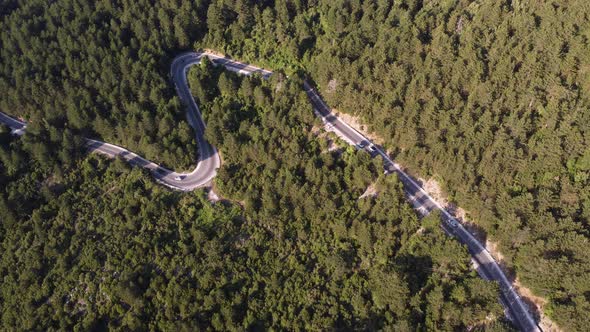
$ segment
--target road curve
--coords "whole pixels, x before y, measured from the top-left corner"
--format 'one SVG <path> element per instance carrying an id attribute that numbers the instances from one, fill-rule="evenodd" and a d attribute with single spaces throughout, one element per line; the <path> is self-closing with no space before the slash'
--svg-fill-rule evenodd
<path id="1" fill-rule="evenodd" d="M 196 167 L 191 173 L 183 174 L 174 172 L 167 170 L 162 171 L 165 175 L 158 180 L 169 186 L 186 191 L 190 191 L 200 187 L 206 186 L 216 175 L 217 170 L 221 164 L 219 155 L 215 147 L 211 146 L 204 138 L 205 128 L 205 124 L 201 115 L 200 110 L 191 93 L 187 80 L 187 71 L 190 66 L 200 63 L 202 57 L 206 56 L 211 60 L 214 65 L 220 65 L 225 67 L 225 69 L 245 75 L 251 75 L 257 73 L 266 78 L 272 74 L 271 72 L 254 66 L 245 64 L 210 53 L 204 52 L 189 52 L 178 55 L 173 61 L 171 67 L 170 74 L 176 90 L 181 101 L 187 108 L 187 119 L 190 125 L 194 128 L 199 152 L 199 159 Z M 175 180 L 179 177 L 183 179 L 179 181 Z"/>
<path id="2" fill-rule="evenodd" d="M 134 166 L 142 167 L 150 170 L 157 181 L 173 189 L 185 191 L 191 191 L 201 187 L 208 186 L 217 173 L 221 163 L 218 151 L 204 139 L 205 127 L 199 108 L 190 91 L 187 80 L 187 72 L 189 67 L 200 63 L 203 56 L 207 56 L 214 65 L 220 65 L 231 71 L 246 75 L 258 74 L 267 79 L 272 72 L 250 65 L 245 64 L 207 52 L 187 52 L 176 57 L 171 64 L 170 76 L 181 101 L 186 107 L 186 114 L 189 124 L 194 128 L 199 154 L 197 164 L 193 171 L 189 173 L 181 173 L 170 170 L 144 158 L 139 155 L 120 146 L 93 139 L 86 139 L 86 144 L 89 151 L 99 153 L 111 157 L 121 157 Z M 11 128 L 13 134 L 22 135 L 26 127 L 26 123 L 11 117 L 0 112 L 0 122 Z"/>
<path id="3" fill-rule="evenodd" d="M 510 316 L 523 331 L 540 331 L 528 309 L 492 256 L 487 250 L 467 229 L 424 190 L 419 183 L 410 176 L 379 147 L 373 145 L 367 138 L 343 121 L 331 111 L 314 88 L 304 80 L 304 89 L 309 98 L 315 113 L 324 121 L 327 130 L 334 132 L 348 143 L 368 152 L 374 157 L 379 156 L 383 157 L 386 174 L 396 173 L 403 185 L 409 200 L 421 215 L 426 215 L 435 210 L 440 210 L 443 221 L 442 225 L 446 232 L 467 246 L 478 272 L 484 279 L 498 281 L 501 291 L 501 302 L 509 312 Z M 189 52 L 178 55 L 172 62 L 170 74 L 180 99 L 187 108 L 187 118 L 190 125 L 194 128 L 199 149 L 199 160 L 194 170 L 189 173 L 179 173 L 164 168 L 124 148 L 97 140 L 87 139 L 87 145 L 90 151 L 113 157 L 122 157 L 131 164 L 149 169 L 160 183 L 178 190 L 188 191 L 205 186 L 214 178 L 220 165 L 220 159 L 217 150 L 204 139 L 205 126 L 200 111 L 189 89 L 186 75 L 189 67 L 199 63 L 203 56 L 207 56 L 214 65 L 222 65 L 228 70 L 247 75 L 256 73 L 267 79 L 273 72 L 206 52 Z M 15 134 L 22 134 L 26 128 L 26 123 L 12 118 L 0 112 L 0 122 L 10 127 Z"/>

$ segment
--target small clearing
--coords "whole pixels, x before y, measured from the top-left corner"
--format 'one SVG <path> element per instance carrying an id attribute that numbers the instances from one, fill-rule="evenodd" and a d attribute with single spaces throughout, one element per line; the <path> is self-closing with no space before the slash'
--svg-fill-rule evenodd
<path id="1" fill-rule="evenodd" d="M 333 139 L 329 138 L 327 138 L 328 150 L 326 151 L 330 152 L 335 151 L 339 149 L 339 147 Z"/>
<path id="2" fill-rule="evenodd" d="M 447 198 L 444 194 L 442 189 L 438 182 L 435 179 L 431 178 L 427 180 L 418 177 L 418 181 L 422 184 L 423 189 L 442 206 L 445 207 L 449 205 Z"/>
<path id="3" fill-rule="evenodd" d="M 336 89 L 338 85 L 338 83 L 336 79 L 331 79 L 328 83 L 327 88 L 328 86 L 327 91 L 328 93 L 332 93 L 332 92 L 336 91 Z"/>
<path id="4" fill-rule="evenodd" d="M 217 202 L 221 199 L 220 198 L 214 191 L 212 186 L 208 191 L 207 194 L 208 200 L 213 203 Z"/>
<path id="5" fill-rule="evenodd" d="M 218 52 L 214 50 L 205 48 L 206 49 L 203 49 L 204 52 L 216 55 L 222 57 L 226 57 L 226 55 L 222 53 Z"/>
<path id="6" fill-rule="evenodd" d="M 320 126 L 314 125 L 313 125 L 311 129 L 311 134 L 316 137 L 321 137 L 325 135 L 324 131 L 323 133 Z"/>
<path id="7" fill-rule="evenodd" d="M 378 196 L 379 193 L 377 189 L 376 190 L 376 185 L 373 183 L 369 185 L 366 190 L 358 199 L 361 199 L 367 197 L 374 197 Z"/>

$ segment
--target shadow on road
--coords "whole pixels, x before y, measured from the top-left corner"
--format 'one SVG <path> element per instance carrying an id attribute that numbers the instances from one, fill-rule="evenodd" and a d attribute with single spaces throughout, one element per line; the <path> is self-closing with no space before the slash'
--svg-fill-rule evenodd
<path id="1" fill-rule="evenodd" d="M 111 157 L 118 158 L 126 162 L 132 166 L 136 166 L 148 169 L 157 180 L 161 180 L 175 172 L 160 166 L 153 166 L 155 165 L 152 161 L 147 160 L 136 154 L 127 150 L 119 150 L 122 149 L 104 142 L 92 140 L 87 142 L 87 148 L 89 152 L 95 152 L 107 155 Z M 205 147 L 200 151 L 196 151 L 201 153 L 199 156 L 199 163 L 204 162 L 211 162 L 216 155 L 215 150 L 202 136 L 198 138 L 203 140 L 202 144 Z"/>
<path id="2" fill-rule="evenodd" d="M 239 63 L 232 60 L 228 58 L 221 58 L 217 59 L 211 59 L 211 61 L 215 64 L 222 65 L 226 67 L 226 68 L 230 68 L 238 71 L 241 70 L 246 70 L 251 71 L 252 74 L 259 74 L 263 77 L 267 78 L 272 74 L 267 72 L 266 73 L 263 69 L 251 70 L 246 68 L 251 65 L 247 64 L 241 63 Z"/>
<path id="3" fill-rule="evenodd" d="M 87 143 L 87 147 L 90 152 L 94 152 L 94 151 L 108 155 L 116 158 L 120 158 L 125 161 L 134 166 L 145 167 L 151 164 L 151 162 L 137 155 L 126 150 L 121 151 L 109 144 L 103 142 L 95 141 Z"/>
<path id="4" fill-rule="evenodd" d="M 158 167 L 151 170 L 151 171 L 153 175 L 156 179 L 161 179 L 167 176 L 173 172 L 171 171 L 161 167 Z"/>
<path id="5" fill-rule="evenodd" d="M 487 235 L 481 227 L 463 222 L 466 227 L 461 227 L 456 217 L 458 210 L 453 208 L 439 207 L 438 203 L 423 190 L 423 182 L 398 169 L 390 160 L 392 160 L 381 147 L 377 147 L 364 140 L 356 142 L 357 148 L 369 152 L 372 157 L 379 155 L 383 156 L 385 170 L 389 173 L 396 173 L 403 186 L 409 201 L 422 217 L 435 210 L 442 209 L 448 213 L 441 213 L 442 225 L 443 229 L 465 245 L 475 261 L 479 264 L 479 270 L 485 278 L 499 281 L 500 286 L 507 293 L 501 292 L 501 296 L 505 299 L 512 313 L 520 324 L 525 324 L 523 330 L 536 329 L 536 326 L 529 326 L 528 314 L 523 311 L 521 304 L 529 305 L 529 309 L 538 320 L 539 314 L 536 310 L 536 306 L 531 306 L 531 301 L 524 299 L 520 300 L 512 288 L 514 276 L 514 271 L 507 269 L 501 260 L 497 261 L 491 257 L 485 246 Z M 313 85 L 305 81 L 304 88 L 316 111 L 322 116 L 327 124 L 332 124 L 336 122 L 337 118 L 326 105 L 322 103 L 318 93 L 312 87 Z"/>
<path id="6" fill-rule="evenodd" d="M 203 162 L 207 162 L 214 158 L 215 156 L 212 149 L 208 149 L 210 150 L 206 151 L 205 155 L 199 156 L 199 163 Z"/>
<path id="7" fill-rule="evenodd" d="M 215 150 L 211 144 L 205 139 L 204 135 L 200 135 L 199 139 L 197 140 L 202 140 L 202 144 L 197 144 L 202 148 L 197 151 L 197 153 L 199 162 L 202 162 L 207 160 L 215 156 L 216 154 Z"/>

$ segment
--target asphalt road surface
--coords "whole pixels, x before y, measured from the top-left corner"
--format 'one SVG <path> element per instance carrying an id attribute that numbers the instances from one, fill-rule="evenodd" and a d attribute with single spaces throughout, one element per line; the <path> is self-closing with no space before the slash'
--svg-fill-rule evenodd
<path id="1" fill-rule="evenodd" d="M 327 128 L 349 143 L 354 145 L 358 148 L 365 150 L 373 156 L 382 156 L 384 163 L 385 171 L 390 174 L 395 173 L 403 184 L 407 197 L 416 210 L 424 216 L 435 210 L 441 210 L 442 226 L 449 234 L 455 237 L 468 248 L 480 276 L 488 280 L 494 280 L 498 282 L 501 290 L 501 302 L 509 311 L 510 316 L 517 325 L 524 331 L 541 331 L 528 309 L 492 256 L 478 240 L 455 218 L 447 211 L 424 190 L 419 183 L 402 170 L 400 166 L 396 163 L 379 147 L 373 144 L 367 138 L 344 122 L 334 114 L 308 82 L 304 82 L 304 88 L 312 104 L 317 115 L 321 116 Z"/>
<path id="2" fill-rule="evenodd" d="M 13 134 L 21 135 L 24 131 L 26 128 L 26 123 L 15 119 L 0 112 L 0 123 L 2 123 L 11 128 Z"/>
<path id="3" fill-rule="evenodd" d="M 345 141 L 369 153 L 374 157 L 381 156 L 384 161 L 385 172 L 390 174 L 395 173 L 403 184 L 408 199 L 420 214 L 426 215 L 435 210 L 440 210 L 442 217 L 442 227 L 451 235 L 467 246 L 480 276 L 488 280 L 494 280 L 499 283 L 501 291 L 501 302 L 507 308 L 510 317 L 524 331 L 540 331 L 528 309 L 492 256 L 478 240 L 462 226 L 460 222 L 424 191 L 420 184 L 407 174 L 379 147 L 373 144 L 364 136 L 336 116 L 307 81 L 304 81 L 304 87 L 316 114 L 322 118 L 328 130 L 333 131 Z M 215 176 L 220 164 L 218 151 L 204 139 L 205 126 L 199 108 L 189 90 L 186 74 L 190 66 L 200 63 L 202 57 L 207 55 L 214 65 L 222 65 L 227 69 L 244 75 L 259 74 L 265 78 L 269 77 L 273 72 L 205 52 L 190 52 L 179 55 L 173 60 L 170 73 L 171 77 L 182 103 L 186 105 L 189 124 L 194 128 L 199 150 L 199 158 L 196 168 L 190 173 L 179 173 L 164 168 L 130 151 L 118 146 L 96 140 L 88 139 L 87 144 L 90 151 L 100 153 L 112 157 L 121 157 L 133 165 L 149 169 L 158 182 L 175 189 L 188 191 L 208 185 Z M 12 128 L 14 134 L 22 134 L 27 124 L 0 113 L 0 122 Z"/>
<path id="4" fill-rule="evenodd" d="M 102 154 L 111 157 L 120 157 L 126 160 L 133 166 L 139 166 L 150 170 L 157 181 L 171 188 L 184 191 L 191 191 L 201 187 L 208 186 L 216 174 L 221 162 L 217 150 L 204 139 L 205 125 L 202 119 L 200 111 L 189 89 L 186 75 L 189 67 L 200 63 L 203 56 L 208 56 L 214 65 L 222 65 L 228 70 L 245 75 L 259 74 L 265 78 L 269 77 L 272 73 L 257 67 L 245 64 L 209 53 L 201 52 L 189 52 L 177 56 L 173 61 L 171 66 L 170 75 L 180 99 L 187 109 L 187 120 L 194 129 L 198 146 L 199 159 L 193 171 L 189 173 L 182 173 L 167 169 L 142 157 L 135 153 L 119 146 L 93 139 L 87 139 L 87 146 L 90 151 Z M 14 134 L 21 135 L 26 128 L 26 123 L 15 119 L 0 112 L 0 122 L 10 127 Z"/>

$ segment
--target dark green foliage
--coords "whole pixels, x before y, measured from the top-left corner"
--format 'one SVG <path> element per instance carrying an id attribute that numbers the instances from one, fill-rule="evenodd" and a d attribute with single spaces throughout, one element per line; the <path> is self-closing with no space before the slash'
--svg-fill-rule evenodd
<path id="1" fill-rule="evenodd" d="M 499 246 L 509 268 L 513 269 L 520 280 L 537 294 L 548 299 L 547 313 L 565 330 L 585 330 L 590 322 L 590 256 L 586 250 L 590 229 L 590 84 L 589 7 L 586 1 L 380 1 L 321 0 L 259 3 L 249 10 L 255 16 L 255 24 L 241 22 L 238 15 L 228 15 L 209 31 L 203 44 L 223 49 L 235 57 L 265 64 L 274 69 L 282 68 L 289 72 L 303 67 L 318 85 L 329 105 L 363 118 L 371 131 L 381 136 L 400 162 L 414 172 L 440 179 L 451 200 L 470 212 L 470 216 Z M 223 1 L 213 1 L 213 5 L 233 14 L 242 10 Z"/>
<path id="2" fill-rule="evenodd" d="M 0 110 L 16 116 L 21 116 L 52 131 L 70 130 L 73 136 L 99 137 L 111 143 L 119 144 L 148 158 L 174 168 L 190 168 L 196 158 L 196 145 L 190 128 L 186 122 L 183 109 L 170 82 L 168 73 L 171 58 L 181 49 L 188 48 L 203 29 L 202 13 L 204 4 L 199 1 L 83 1 L 61 0 L 50 3 L 35 0 L 0 6 L 0 37 L 2 48 L 0 67 Z M 52 144 L 45 148 L 50 154 L 58 145 Z M 43 151 L 38 148 L 38 155 L 43 158 Z M 44 137 L 37 138 L 43 145 Z"/>
<path id="3" fill-rule="evenodd" d="M 45 180 L 51 173 L 58 181 L 79 162 L 79 135 L 98 136 L 172 167 L 187 167 L 195 161 L 195 145 L 168 77 L 170 59 L 182 49 L 208 47 L 288 73 L 292 79 L 309 73 L 329 103 L 344 112 L 360 115 L 408 169 L 441 179 L 450 199 L 470 212 L 470 217 L 494 240 L 522 283 L 550 301 L 545 310 L 565 330 L 585 330 L 590 309 L 590 257 L 587 250 L 590 213 L 590 115 L 589 11 L 586 1 L 423 1 L 419 0 L 207 1 L 18 1 L 4 0 L 0 2 L 0 110 L 32 120 L 30 132 L 18 148 L 10 142 L 9 134 L 0 131 L 1 184 L 5 194 L 0 197 L 1 219 L 7 225 L 31 214 L 41 202 L 49 202 L 64 189 Z M 229 197 L 241 200 L 251 220 L 267 219 L 275 234 L 305 233 L 313 223 L 289 231 L 287 225 L 313 211 L 313 218 L 325 218 L 334 207 L 349 206 L 380 168 L 349 150 L 341 157 L 320 151 L 325 143 L 312 141 L 302 133 L 311 128 L 311 114 L 299 87 L 285 81 L 280 92 L 291 96 L 284 101 L 273 97 L 274 87 L 225 75 L 220 86 L 210 84 L 212 73 L 202 70 L 189 78 L 195 94 L 206 105 L 210 140 L 222 148 L 225 165 L 216 183 Z M 376 307 L 383 308 L 393 292 L 372 298 Z M 268 118 L 261 116 L 277 106 L 281 111 Z M 378 273 L 368 279 L 378 289 Z M 432 321 L 428 328 L 447 328 Z M 219 328 L 222 319 L 219 315 L 213 320 Z M 436 312 L 422 313 L 435 320 Z M 341 220 L 355 219 L 343 212 Z M 390 274 L 381 280 L 398 280 Z M 237 97 L 229 92 L 239 86 Z"/>
<path id="4" fill-rule="evenodd" d="M 315 120 L 297 82 L 276 78 L 271 82 L 242 78 L 208 71 L 191 73 L 193 83 L 206 76 L 212 93 L 210 102 L 201 102 L 210 124 L 207 135 L 215 138 L 225 160 L 217 181 L 218 192 L 226 197 L 244 201 L 245 208 L 229 201 L 210 204 L 201 191 L 186 194 L 174 192 L 154 183 L 148 173 L 118 160 L 109 160 L 93 155 L 81 160 L 60 176 L 22 149 L 23 141 L 10 139 L 0 147 L 18 153 L 23 160 L 10 175 L 3 158 L 0 164 L 0 245 L 2 249 L 0 296 L 2 330 L 111 330 L 319 330 L 434 329 L 461 330 L 490 323 L 485 318 L 501 321 L 502 311 L 497 301 L 497 286 L 480 279 L 470 268 L 467 250 L 441 232 L 436 215 L 423 228 L 402 194 L 400 182 L 393 176 L 383 178 L 375 162 L 351 148 L 340 153 L 320 150 L 321 140 L 310 133 Z M 241 87 L 239 94 L 215 94 L 229 82 Z M 359 198 L 369 182 L 374 182 L 378 196 Z"/>

